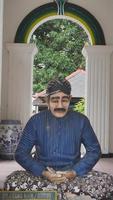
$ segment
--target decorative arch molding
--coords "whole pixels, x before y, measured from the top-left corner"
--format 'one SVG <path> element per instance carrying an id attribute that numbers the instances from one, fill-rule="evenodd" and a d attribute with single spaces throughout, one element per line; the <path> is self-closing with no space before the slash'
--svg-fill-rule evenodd
<path id="1" fill-rule="evenodd" d="M 69 3 L 66 3 L 65 6 L 65 12 L 63 16 L 74 20 L 83 26 L 87 32 L 88 32 L 91 39 L 92 46 L 93 45 L 105 45 L 105 39 L 103 31 L 98 21 L 97 20 L 90 12 L 83 8 L 77 5 Z M 31 11 L 23 20 L 20 24 L 17 30 L 14 42 L 17 43 L 27 43 L 29 35 L 36 25 L 41 24 L 41 21 L 45 20 L 50 17 L 55 17 L 56 15 L 58 19 L 57 11 L 57 7 L 56 3 L 47 3 L 49 4 L 45 4 Z M 59 17 L 60 19 L 60 16 Z"/>

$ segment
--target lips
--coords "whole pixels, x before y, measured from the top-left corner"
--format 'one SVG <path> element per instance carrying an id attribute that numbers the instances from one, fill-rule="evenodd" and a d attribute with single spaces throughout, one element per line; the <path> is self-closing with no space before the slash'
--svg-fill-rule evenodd
<path id="1" fill-rule="evenodd" d="M 61 113 L 66 111 L 66 109 L 62 108 L 58 108 L 54 109 L 54 112 L 60 112 Z"/>

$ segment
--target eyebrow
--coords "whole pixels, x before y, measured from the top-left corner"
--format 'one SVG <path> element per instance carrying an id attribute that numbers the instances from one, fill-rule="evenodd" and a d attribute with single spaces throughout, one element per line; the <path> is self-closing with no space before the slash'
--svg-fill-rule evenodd
<path id="1" fill-rule="evenodd" d="M 56 99 L 60 99 L 60 97 L 58 96 L 54 96 L 56 97 L 51 97 L 52 100 Z M 69 96 L 63 96 L 62 99 L 67 98 L 65 99 L 69 99 Z"/>

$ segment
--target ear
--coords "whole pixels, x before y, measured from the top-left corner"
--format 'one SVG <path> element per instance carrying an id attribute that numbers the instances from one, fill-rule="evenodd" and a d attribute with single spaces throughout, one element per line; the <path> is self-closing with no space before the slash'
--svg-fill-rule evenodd
<path id="1" fill-rule="evenodd" d="M 45 99 L 46 105 L 47 103 L 48 111 L 49 109 L 49 102 L 50 96 L 46 96 Z"/>
<path id="2" fill-rule="evenodd" d="M 72 97 L 72 96 L 71 94 L 70 97 L 70 101 Z"/>
<path id="3" fill-rule="evenodd" d="M 45 96 L 45 101 L 48 105 L 49 101 L 49 96 Z"/>

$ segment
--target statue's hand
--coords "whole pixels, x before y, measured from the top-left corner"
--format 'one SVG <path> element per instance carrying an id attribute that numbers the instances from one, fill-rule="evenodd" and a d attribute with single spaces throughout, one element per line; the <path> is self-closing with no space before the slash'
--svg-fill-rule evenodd
<path id="1" fill-rule="evenodd" d="M 67 180 L 65 176 L 63 174 L 59 174 L 53 171 L 54 172 L 46 170 L 44 171 L 43 171 L 42 175 L 50 181 L 58 184 L 66 181 Z"/>
<path id="2" fill-rule="evenodd" d="M 67 179 L 70 180 L 75 178 L 76 176 L 76 172 L 72 170 L 68 171 L 57 171 L 56 173 L 63 176 Z"/>

